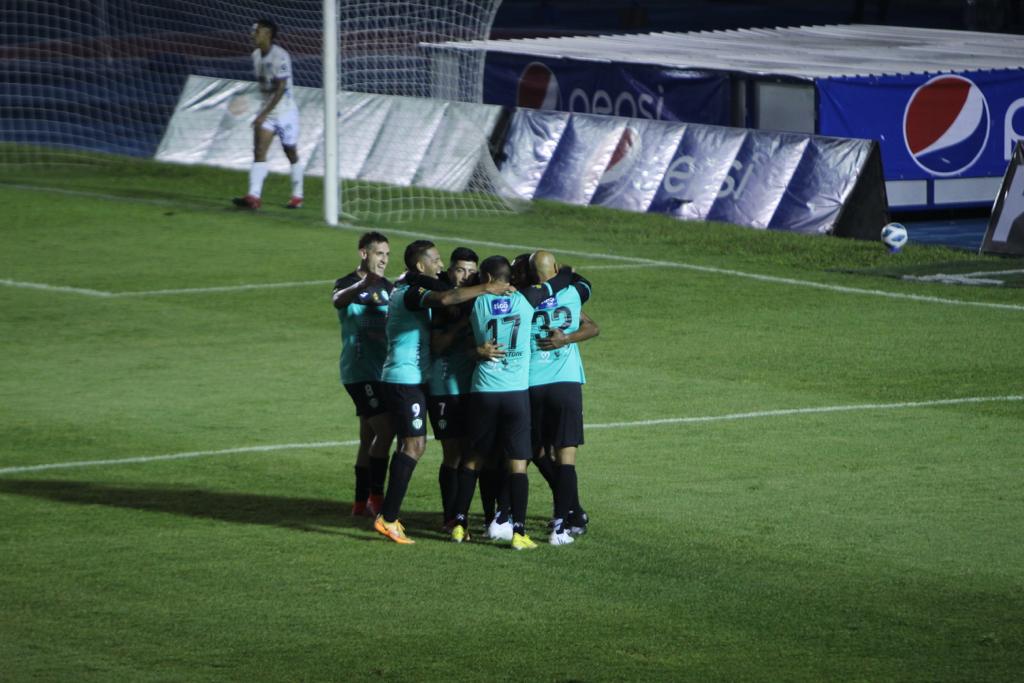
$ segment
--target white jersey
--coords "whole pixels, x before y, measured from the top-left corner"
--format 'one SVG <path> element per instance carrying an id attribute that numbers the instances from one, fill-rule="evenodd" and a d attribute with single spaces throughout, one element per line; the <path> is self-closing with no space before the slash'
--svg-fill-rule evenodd
<path id="1" fill-rule="evenodd" d="M 285 91 L 281 99 L 272 111 L 267 113 L 271 116 L 281 116 L 295 107 L 293 95 L 293 79 L 291 58 L 288 52 L 276 44 L 272 44 L 270 50 L 264 56 L 259 48 L 255 49 L 252 54 L 254 70 L 262 94 L 265 102 L 269 101 L 276 89 L 276 81 L 285 80 Z"/>

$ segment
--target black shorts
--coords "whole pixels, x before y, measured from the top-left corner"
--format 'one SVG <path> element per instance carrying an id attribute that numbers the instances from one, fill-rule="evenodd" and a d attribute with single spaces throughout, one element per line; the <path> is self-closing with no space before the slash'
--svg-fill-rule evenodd
<path id="1" fill-rule="evenodd" d="M 527 460 L 531 458 L 529 398 L 529 393 L 524 390 L 508 392 L 489 392 L 471 393 L 470 398 L 470 434 L 474 450 L 482 456 L 504 455 L 512 459 Z"/>
<path id="2" fill-rule="evenodd" d="M 583 429 L 582 384 L 574 382 L 560 382 L 530 387 L 529 391 L 531 414 L 531 440 L 535 451 L 545 446 L 553 446 L 555 449 L 583 445 Z"/>
<path id="3" fill-rule="evenodd" d="M 435 396 L 431 395 L 427 399 L 428 410 L 434 437 L 439 440 L 463 438 L 468 436 L 468 396 L 458 395 L 449 395 Z"/>
<path id="4" fill-rule="evenodd" d="M 395 416 L 397 435 L 401 438 L 420 436 L 426 436 L 427 411 L 426 406 L 426 385 L 411 385 L 387 383 L 382 383 L 388 412 Z"/>
<path id="5" fill-rule="evenodd" d="M 346 384 L 344 386 L 351 397 L 356 407 L 356 415 L 362 417 L 372 417 L 387 412 L 387 408 L 383 393 L 382 384 L 377 381 L 369 381 Z"/>

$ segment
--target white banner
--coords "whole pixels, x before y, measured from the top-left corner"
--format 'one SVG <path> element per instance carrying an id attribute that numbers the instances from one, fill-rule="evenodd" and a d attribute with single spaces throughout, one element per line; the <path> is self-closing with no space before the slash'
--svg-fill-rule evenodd
<path id="1" fill-rule="evenodd" d="M 462 192 L 467 186 L 483 154 L 489 154 L 488 143 L 502 112 L 499 106 L 447 102 L 433 99 L 341 92 L 338 101 L 339 174 L 341 178 Z M 256 82 L 189 76 L 155 156 L 156 160 L 185 164 L 205 165 L 247 171 L 252 164 L 253 136 L 251 124 L 262 103 Z M 293 94 L 300 113 L 299 155 L 306 164 L 305 175 L 323 176 L 323 95 L 321 89 L 296 87 Z M 290 165 L 278 142 L 273 143 L 266 159 L 272 172 L 288 173 Z"/>

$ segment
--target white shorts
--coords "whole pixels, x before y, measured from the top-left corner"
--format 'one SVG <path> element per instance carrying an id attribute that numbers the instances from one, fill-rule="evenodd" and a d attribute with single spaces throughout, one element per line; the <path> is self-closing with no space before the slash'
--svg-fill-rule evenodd
<path id="1" fill-rule="evenodd" d="M 292 106 L 283 110 L 276 110 L 264 120 L 261 128 L 272 132 L 279 137 L 283 146 L 292 147 L 297 145 L 300 130 L 299 121 L 299 112 L 297 107 Z"/>

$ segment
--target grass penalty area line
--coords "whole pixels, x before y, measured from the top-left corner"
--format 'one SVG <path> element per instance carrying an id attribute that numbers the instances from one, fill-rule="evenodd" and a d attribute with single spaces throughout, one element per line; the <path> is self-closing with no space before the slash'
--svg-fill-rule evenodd
<path id="1" fill-rule="evenodd" d="M 408 237 L 486 246 L 523 252 L 533 251 L 539 248 L 562 254 L 598 260 L 611 260 L 634 266 L 661 267 L 676 268 L 708 274 L 721 275 L 770 283 L 813 288 L 840 293 L 873 296 L 901 300 L 1017 311 L 1024 311 L 1024 305 L 973 301 L 844 286 L 799 279 L 679 262 L 548 247 L 540 247 L 480 240 L 457 236 L 428 234 L 420 232 L 380 228 L 387 233 Z M 367 227 L 340 223 L 336 229 L 365 232 Z M 587 268 L 608 268 L 611 266 L 588 266 Z"/>
<path id="2" fill-rule="evenodd" d="M 817 414 L 878 410 L 898 410 L 971 404 L 1024 401 L 1024 394 L 992 397 L 971 397 L 908 402 L 857 404 L 758 411 L 709 416 L 685 417 L 589 424 L 584 427 L 589 430 L 618 429 L 667 425 L 684 425 Z M 359 440 L 349 440 L 255 446 L 160 455 L 44 464 L 0 468 L 0 475 L 78 468 L 182 460 L 199 458 L 305 449 L 348 447 L 358 445 Z"/>
<path id="3" fill-rule="evenodd" d="M 208 287 L 115 292 L 55 285 L 6 279 L 0 279 L 0 285 L 18 288 L 30 289 L 77 294 L 94 297 L 114 299 L 121 298 L 140 298 L 158 296 L 238 292 L 254 290 L 292 288 L 308 286 L 332 286 L 333 281 L 319 280 L 267 283 L 257 283 Z"/>

